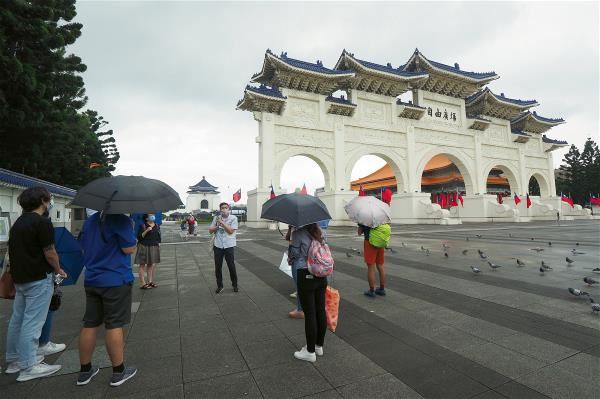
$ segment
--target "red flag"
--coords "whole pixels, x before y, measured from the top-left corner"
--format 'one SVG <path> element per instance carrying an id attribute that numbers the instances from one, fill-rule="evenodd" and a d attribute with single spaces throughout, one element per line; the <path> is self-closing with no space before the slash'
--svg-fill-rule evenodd
<path id="1" fill-rule="evenodd" d="M 514 198 L 515 204 L 518 205 L 519 205 L 519 204 L 521 201 L 520 197 L 516 194 L 518 193 L 515 193 Z"/>
<path id="2" fill-rule="evenodd" d="M 440 206 L 444 209 L 448 208 L 447 207 L 447 202 L 448 200 L 447 193 L 442 192 L 441 199 L 442 205 Z"/>
<path id="3" fill-rule="evenodd" d="M 590 201 L 591 205 L 593 205 L 600 206 L 600 198 L 592 197 L 591 199 L 590 197 Z"/>
<path id="4" fill-rule="evenodd" d="M 568 203 L 573 209 L 574 205 L 574 204 L 572 199 L 563 195 L 561 197 L 562 202 Z"/>
<path id="5" fill-rule="evenodd" d="M 241 188 L 233 194 L 233 201 L 236 202 L 240 201 L 241 197 Z"/>
<path id="6" fill-rule="evenodd" d="M 452 207 L 458 207 L 457 198 L 457 192 L 454 192 L 450 193 L 450 202 L 449 206 Z"/>
<path id="7" fill-rule="evenodd" d="M 459 202 L 460 200 L 461 206 L 462 207 L 464 207 L 464 203 L 462 193 L 459 192 L 458 197 Z"/>
<path id="8" fill-rule="evenodd" d="M 529 208 L 530 208 L 532 203 L 530 199 L 528 192 L 526 195 L 526 207 Z"/>
<path id="9" fill-rule="evenodd" d="M 359 196 L 366 196 L 366 193 L 363 189 L 362 183 L 359 188 Z"/>
<path id="10" fill-rule="evenodd" d="M 501 194 L 497 194 L 497 202 L 500 204 L 504 203 L 503 202 L 503 198 Z"/>
<path id="11" fill-rule="evenodd" d="M 274 191 L 273 186 L 271 186 L 270 200 L 271 199 L 272 199 L 276 197 L 276 195 Z"/>
<path id="12" fill-rule="evenodd" d="M 390 205 L 392 197 L 392 190 L 388 188 L 384 188 L 382 192 L 382 201 L 389 205 Z"/>
<path id="13" fill-rule="evenodd" d="M 304 195 L 307 195 L 308 194 L 307 191 L 305 184 L 304 183 L 300 193 Z"/>

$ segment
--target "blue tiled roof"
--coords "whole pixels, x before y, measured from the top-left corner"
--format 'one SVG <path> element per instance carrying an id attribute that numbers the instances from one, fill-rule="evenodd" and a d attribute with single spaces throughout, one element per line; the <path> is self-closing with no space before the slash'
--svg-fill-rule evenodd
<path id="1" fill-rule="evenodd" d="M 345 98 L 345 96 L 340 97 L 342 98 L 336 97 L 332 97 L 334 96 L 330 95 L 324 100 L 331 102 L 346 105 L 356 106 L 356 104 L 353 104 L 350 100 Z"/>
<path id="2" fill-rule="evenodd" d="M 560 118 L 555 118 L 557 119 L 543 117 L 539 115 L 534 111 L 532 112 L 534 118 L 542 122 L 551 123 L 551 124 L 558 123 L 564 123 L 565 121 L 564 119 Z"/>
<path id="3" fill-rule="evenodd" d="M 288 57 L 286 52 L 282 52 L 280 56 L 275 55 L 269 48 L 266 52 L 269 55 L 293 67 L 313 72 L 329 75 L 335 76 L 340 75 L 346 75 L 353 72 L 351 71 L 344 71 L 327 68 L 323 66 L 322 61 L 318 61 L 315 63 L 304 61 Z M 252 80 L 262 74 L 264 70 L 264 66 L 262 71 L 252 76 Z"/>
<path id="4" fill-rule="evenodd" d="M 421 109 L 427 109 L 424 107 L 422 107 L 415 104 L 410 101 L 407 103 L 403 102 L 399 99 L 398 98 L 396 103 L 399 105 L 409 106 L 409 107 Z"/>
<path id="5" fill-rule="evenodd" d="M 502 93 L 501 95 L 497 95 L 490 90 L 489 88 L 485 88 L 485 89 L 473 94 L 465 99 L 465 103 L 469 103 L 486 93 L 490 93 L 493 97 L 500 101 L 508 102 L 509 103 L 520 106 L 525 106 L 538 104 L 536 100 L 526 100 L 514 99 L 506 97 Z"/>
<path id="6" fill-rule="evenodd" d="M 208 183 L 204 176 L 203 175 L 203 179 L 195 185 L 188 188 L 192 189 L 196 189 L 205 191 L 210 190 L 214 190 L 218 188 Z"/>
<path id="7" fill-rule="evenodd" d="M 40 186 L 45 188 L 53 194 L 61 195 L 67 197 L 74 198 L 77 192 L 78 191 L 72 189 L 49 182 L 15 172 L 6 169 L 0 168 L 0 182 L 2 182 L 20 187 L 27 188 L 36 187 Z"/>
<path id="8" fill-rule="evenodd" d="M 550 139 L 551 138 L 546 137 L 546 135 L 543 135 L 542 137 L 542 141 L 545 143 L 563 145 L 567 145 L 568 143 L 567 141 Z"/>
<path id="9" fill-rule="evenodd" d="M 269 87 L 262 84 L 258 87 L 254 87 L 249 85 L 246 86 L 246 90 L 254 92 L 260 94 L 272 97 L 283 98 L 281 99 L 286 99 L 287 97 L 283 95 L 281 91 L 279 90 L 277 86 Z"/>
<path id="10" fill-rule="evenodd" d="M 397 68 L 393 68 L 391 64 L 389 63 L 385 66 L 379 64 L 364 60 L 358 59 L 353 57 L 355 60 L 365 67 L 379 71 L 396 75 L 404 77 L 411 77 L 420 76 L 424 77 L 428 76 L 427 72 L 417 72 L 407 71 L 403 70 L 404 65 L 402 65 Z"/>
<path id="11" fill-rule="evenodd" d="M 462 75 L 469 78 L 478 79 L 485 79 L 499 76 L 494 72 L 483 72 L 483 73 L 468 71 L 461 70 L 458 65 L 452 66 L 441 63 L 427 59 L 418 49 L 415 49 L 415 55 L 418 55 L 429 62 L 429 63 L 437 68 L 450 72 Z M 408 69 L 410 66 L 407 62 L 404 67 L 404 69 Z"/>

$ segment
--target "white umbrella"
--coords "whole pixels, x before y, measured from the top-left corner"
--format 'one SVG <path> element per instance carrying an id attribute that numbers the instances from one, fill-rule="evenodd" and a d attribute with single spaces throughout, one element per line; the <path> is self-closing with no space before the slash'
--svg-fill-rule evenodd
<path id="1" fill-rule="evenodd" d="M 382 224 L 390 223 L 391 221 L 390 206 L 376 198 L 372 196 L 359 196 L 347 203 L 344 208 L 350 219 L 360 224 L 371 227 L 376 227 Z"/>

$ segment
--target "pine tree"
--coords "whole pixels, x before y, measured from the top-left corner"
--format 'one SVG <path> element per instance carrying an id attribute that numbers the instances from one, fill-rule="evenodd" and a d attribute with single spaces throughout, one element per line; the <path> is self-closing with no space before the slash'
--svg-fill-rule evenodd
<path id="1" fill-rule="evenodd" d="M 597 144 L 590 138 L 588 138 L 581 153 L 575 145 L 572 145 L 563 160 L 564 163 L 560 166 L 560 170 L 563 171 L 564 178 L 557 178 L 557 194 L 562 191 L 565 195 L 569 193 L 574 202 L 582 205 L 588 203 L 590 194 L 600 192 L 600 151 Z"/>
<path id="2" fill-rule="evenodd" d="M 98 133 L 112 135 L 97 130 L 105 126 L 101 123 L 94 131 L 97 120 L 103 121 L 96 112 L 92 118 L 88 112 L 81 112 L 87 101 L 82 74 L 86 69 L 80 58 L 72 54 L 67 54 L 66 47 L 74 43 L 81 34 L 82 24 L 72 22 L 76 15 L 75 0 L 39 0 L 35 1 L 5 0 L 0 5 L 0 143 L 0 166 L 36 177 L 76 188 L 100 176 L 108 175 L 119 158 L 114 143 L 101 143 Z M 90 169 L 90 160 L 105 166 L 100 169 Z"/>

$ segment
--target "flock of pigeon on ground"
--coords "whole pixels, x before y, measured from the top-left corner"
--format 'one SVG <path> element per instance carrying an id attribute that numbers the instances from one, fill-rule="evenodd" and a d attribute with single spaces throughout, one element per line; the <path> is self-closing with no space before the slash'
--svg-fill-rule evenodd
<path id="1" fill-rule="evenodd" d="M 587 298 L 591 304 L 592 314 L 600 314 L 600 304 L 591 297 L 590 293 L 574 288 L 568 288 L 569 293 L 576 297 Z M 501 266 L 490 261 L 487 254 L 478 248 L 479 260 L 487 262 L 492 271 L 497 271 Z M 552 267 L 542 260 L 539 270 L 541 276 L 553 269 Z M 584 277 L 583 281 L 590 287 L 598 286 L 599 281 L 591 277 Z M 442 248 L 445 259 L 450 257 L 448 251 L 450 247 L 446 242 L 442 242 Z M 346 257 L 353 257 L 352 252 L 361 255 L 361 251 L 354 248 L 350 248 L 350 252 L 346 252 Z M 575 262 L 575 260 L 566 255 L 565 261 L 567 267 L 571 267 Z M 431 255 L 431 250 L 421 245 L 420 250 L 427 256 Z M 526 263 L 522 260 L 518 258 L 515 258 L 517 267 L 524 267 Z M 585 253 L 573 248 L 570 253 L 574 257 Z M 469 266 L 475 275 L 482 273 L 481 269 L 474 266 Z M 529 249 L 538 253 L 544 251 L 544 248 L 537 247 Z M 600 274 L 600 266 L 591 270 L 595 273 Z M 385 249 L 395 254 L 397 251 L 390 247 Z M 469 249 L 463 249 L 462 255 L 467 256 Z M 483 235 L 477 234 L 476 237 L 481 239 Z M 552 247 L 552 242 L 548 242 L 548 246 Z M 401 246 L 406 247 L 406 245 L 403 241 Z M 469 237 L 466 237 L 466 241 L 469 241 Z M 576 243 L 576 247 L 579 247 L 579 243 Z M 509 233 L 509 238 L 513 235 Z M 530 241 L 534 241 L 533 237 Z"/>

